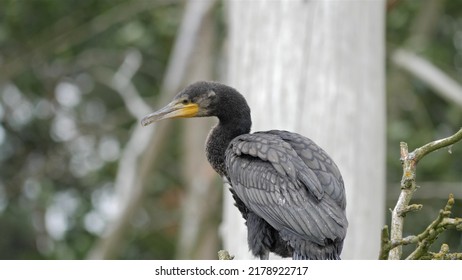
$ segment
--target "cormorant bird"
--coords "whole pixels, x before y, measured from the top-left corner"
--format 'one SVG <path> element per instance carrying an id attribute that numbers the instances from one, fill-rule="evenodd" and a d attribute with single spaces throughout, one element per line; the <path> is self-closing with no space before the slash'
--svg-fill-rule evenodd
<path id="1" fill-rule="evenodd" d="M 251 125 L 250 109 L 244 97 L 233 88 L 216 82 L 202 82 L 192 84 L 184 89 L 165 107 L 143 118 L 141 123 L 143 127 L 158 120 L 181 117 L 201 117 L 216 116 L 219 121 L 209 134 L 206 145 L 207 159 L 216 172 L 224 178 L 231 186 L 230 190 L 235 200 L 235 204 L 246 221 L 248 232 L 248 245 L 253 255 L 267 260 L 271 251 L 283 257 L 291 257 L 295 259 L 339 259 L 348 224 L 345 213 L 346 202 L 343 179 L 336 165 L 323 149 L 309 139 L 296 133 L 278 130 L 250 133 Z"/>

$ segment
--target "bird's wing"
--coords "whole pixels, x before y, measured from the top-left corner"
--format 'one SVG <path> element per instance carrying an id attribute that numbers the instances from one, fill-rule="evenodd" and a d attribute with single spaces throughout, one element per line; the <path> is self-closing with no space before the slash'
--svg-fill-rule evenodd
<path id="1" fill-rule="evenodd" d="M 303 157 L 291 146 L 290 141 L 286 141 L 275 131 L 263 133 L 246 134 L 236 137 L 230 144 L 226 152 L 226 163 L 229 179 L 234 190 L 247 207 L 265 220 L 276 229 L 288 231 L 321 245 L 325 245 L 326 239 L 335 240 L 344 238 L 347 224 L 344 209 L 331 194 L 336 195 L 336 191 L 332 191 L 324 183 L 329 181 L 319 177 L 305 162 Z M 312 154 L 319 154 L 319 149 L 311 149 Z"/>
<path id="2" fill-rule="evenodd" d="M 292 147 L 307 166 L 309 168 L 315 173 L 319 181 L 323 187 L 324 192 L 329 196 L 344 210 L 346 206 L 346 199 L 343 179 L 339 170 L 335 163 L 325 151 L 310 139 L 299 134 L 285 131 L 276 130 L 272 130 L 265 133 L 276 135 L 278 136 Z"/>

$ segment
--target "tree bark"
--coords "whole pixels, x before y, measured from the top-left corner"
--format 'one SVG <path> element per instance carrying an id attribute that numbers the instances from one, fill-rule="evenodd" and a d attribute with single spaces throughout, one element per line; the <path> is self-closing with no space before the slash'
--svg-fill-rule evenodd
<path id="1" fill-rule="evenodd" d="M 343 174 L 347 196 L 347 212 L 349 226 L 342 256 L 345 259 L 374 259 L 378 256 L 380 231 L 384 222 L 385 192 L 385 97 L 384 68 L 384 23 L 385 3 L 381 1 L 254 1 L 250 2 L 232 1 L 228 3 L 229 41 L 228 83 L 245 95 L 252 109 L 253 131 L 273 129 L 284 129 L 300 133 L 314 140 L 330 154 Z M 228 195 L 226 191 L 223 231 L 225 248 L 238 259 L 249 258 L 244 222 Z"/>

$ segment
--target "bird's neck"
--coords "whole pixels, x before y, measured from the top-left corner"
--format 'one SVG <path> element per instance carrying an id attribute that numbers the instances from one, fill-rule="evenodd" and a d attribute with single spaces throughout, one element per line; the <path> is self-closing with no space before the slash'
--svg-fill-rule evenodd
<path id="1" fill-rule="evenodd" d="M 250 116 L 245 116 L 241 118 L 236 118 L 231 120 L 223 119 L 219 118 L 219 122 L 211 131 L 208 136 L 206 147 L 206 152 L 207 158 L 209 162 L 216 172 L 221 176 L 227 176 L 227 174 L 224 162 L 225 160 L 225 153 L 228 146 L 231 141 L 236 137 L 240 135 L 250 133 L 251 123 Z"/>

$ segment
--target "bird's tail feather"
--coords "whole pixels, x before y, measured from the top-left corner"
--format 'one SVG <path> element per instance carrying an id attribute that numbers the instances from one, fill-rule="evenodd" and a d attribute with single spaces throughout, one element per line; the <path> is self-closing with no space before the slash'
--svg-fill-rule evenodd
<path id="1" fill-rule="evenodd" d="M 321 255 L 312 255 L 308 256 L 299 252 L 295 251 L 294 251 L 292 259 L 295 260 L 341 260 L 340 256 L 338 254 L 334 253 L 320 256 Z"/>

